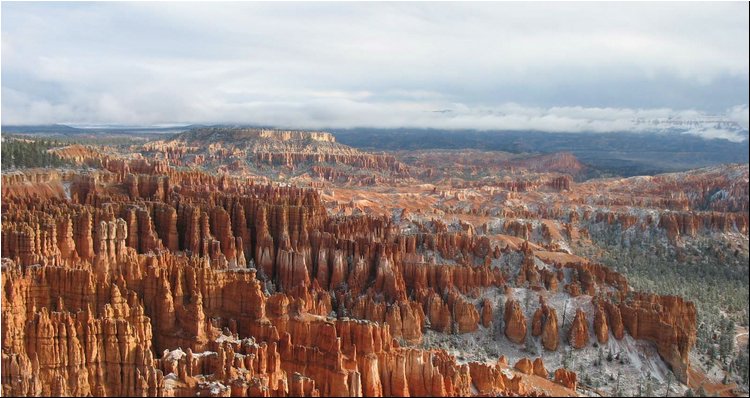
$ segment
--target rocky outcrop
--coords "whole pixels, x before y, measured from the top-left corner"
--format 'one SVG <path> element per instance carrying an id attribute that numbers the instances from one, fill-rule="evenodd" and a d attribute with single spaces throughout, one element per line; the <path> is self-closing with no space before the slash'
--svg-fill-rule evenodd
<path id="1" fill-rule="evenodd" d="M 588 344 L 589 338 L 588 325 L 585 312 L 581 309 L 577 309 L 575 317 L 572 322 L 569 334 L 569 340 L 570 344 L 573 348 L 580 349 L 584 347 Z"/>
<path id="2" fill-rule="evenodd" d="M 594 329 L 597 340 L 599 344 L 607 344 L 609 337 L 609 330 L 607 322 L 607 317 L 605 313 L 604 309 L 601 305 L 597 304 L 594 309 Z"/>
<path id="3" fill-rule="evenodd" d="M 555 382 L 560 384 L 570 389 L 575 391 L 577 387 L 577 375 L 573 372 L 563 368 L 558 368 L 554 374 L 554 378 Z"/>
<path id="4" fill-rule="evenodd" d="M 94 394 L 104 396 L 132 395 L 139 396 L 159 394 L 163 386 L 163 375 L 151 356 L 151 323 L 136 295 L 132 292 L 124 297 L 117 285 L 102 289 L 95 289 L 91 272 L 60 269 L 48 273 L 43 269 L 35 271 L 35 276 L 21 274 L 21 269 L 14 264 L 4 263 L 3 277 L 4 303 L 14 303 L 3 307 L 3 390 L 5 394 L 14 395 L 82 396 Z M 66 279 L 72 282 L 88 274 L 88 278 L 68 287 L 57 285 L 63 295 L 46 296 L 39 289 L 37 283 L 58 283 Z M 97 302 L 95 297 L 101 297 L 103 305 L 99 313 L 91 304 Z M 36 307 L 46 300 L 57 301 L 56 305 Z M 90 300 L 81 300 L 80 293 L 91 296 Z M 38 278 L 36 282 L 29 283 L 29 277 Z M 72 294 L 75 290 L 79 292 L 78 300 Z M 35 295 L 27 296 L 29 291 L 37 291 Z M 77 308 L 75 313 L 67 310 Z M 47 307 L 57 309 L 51 312 Z"/>
<path id="5" fill-rule="evenodd" d="M 526 338 L 527 328 L 526 319 L 518 301 L 511 299 L 506 302 L 504 314 L 505 328 L 505 336 L 511 341 L 517 344 L 521 344 L 525 342 Z"/>
<path id="6" fill-rule="evenodd" d="M 547 307 L 541 338 L 542 344 L 544 348 L 550 351 L 556 351 L 559 344 L 559 339 L 558 335 L 559 331 L 558 322 L 556 311 L 552 308 Z"/>
<path id="7" fill-rule="evenodd" d="M 483 299 L 481 307 L 481 323 L 483 327 L 488 328 L 490 327 L 492 323 L 493 309 L 491 301 L 487 299 Z"/>
<path id="8" fill-rule="evenodd" d="M 514 366 L 514 368 L 520 372 L 524 374 L 530 375 L 534 373 L 534 367 L 532 361 L 527 358 L 521 358 Z"/>
<path id="9" fill-rule="evenodd" d="M 674 373 L 682 382 L 687 383 L 689 374 L 689 353 L 696 340 L 696 309 L 694 304 L 675 296 L 661 296 L 646 294 L 637 294 L 629 301 L 620 305 L 622 320 L 626 330 L 633 338 L 650 340 L 656 343 L 659 353 L 671 366 Z"/>
<path id="10" fill-rule="evenodd" d="M 545 378 L 549 378 L 549 372 L 547 371 L 541 358 L 536 358 L 533 363 L 533 374 L 540 377 Z"/>
<path id="11" fill-rule="evenodd" d="M 182 133 L 168 140 L 154 141 L 145 145 L 144 150 L 149 153 L 159 153 L 172 164 L 178 166 L 200 166 L 226 171 L 244 171 L 249 167 L 254 168 L 280 167 L 295 173 L 311 175 L 328 181 L 343 182 L 353 185 L 373 185 L 386 180 L 373 176 L 364 176 L 356 172 L 352 173 L 351 168 L 384 172 L 400 178 L 409 177 L 409 168 L 390 155 L 361 152 L 353 148 L 337 143 L 334 136 L 329 132 L 241 128 L 197 128 Z M 335 167 L 321 167 L 324 163 Z"/>
<path id="12" fill-rule="evenodd" d="M 617 340 L 621 340 L 624 336 L 624 327 L 620 310 L 618 306 L 610 302 L 605 302 L 604 305 L 605 306 L 608 318 L 608 323 L 610 326 L 613 335 Z"/>
<path id="13" fill-rule="evenodd" d="M 544 312 L 542 306 L 534 312 L 532 319 L 532 336 L 537 337 L 541 335 L 543 330 L 543 322 Z"/>

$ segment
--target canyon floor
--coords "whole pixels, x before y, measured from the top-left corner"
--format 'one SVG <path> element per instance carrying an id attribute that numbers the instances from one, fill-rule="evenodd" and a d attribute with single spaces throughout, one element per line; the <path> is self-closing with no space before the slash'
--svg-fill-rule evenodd
<path id="1" fill-rule="evenodd" d="M 470 396 L 675 396 L 703 392 L 725 396 L 748 396 L 748 164 L 725 164 L 651 176 L 605 176 L 570 153 L 515 153 L 469 149 L 422 149 L 373 152 L 340 144 L 330 132 L 200 126 L 174 135 L 4 135 L 2 183 L 2 394 L 17 396 Z"/>

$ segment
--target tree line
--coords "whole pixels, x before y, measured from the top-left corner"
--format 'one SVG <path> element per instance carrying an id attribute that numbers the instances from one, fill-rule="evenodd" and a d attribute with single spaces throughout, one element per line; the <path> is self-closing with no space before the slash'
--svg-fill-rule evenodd
<path id="1" fill-rule="evenodd" d="M 59 142 L 50 140 L 28 140 L 12 138 L 4 139 L 1 148 L 1 165 L 3 169 L 18 168 L 53 167 L 66 166 L 68 162 L 53 152 L 47 150 L 62 145 Z"/>

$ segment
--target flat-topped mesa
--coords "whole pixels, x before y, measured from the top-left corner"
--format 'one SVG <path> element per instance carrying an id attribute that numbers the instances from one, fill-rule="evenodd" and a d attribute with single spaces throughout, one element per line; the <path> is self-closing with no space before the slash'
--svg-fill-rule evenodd
<path id="1" fill-rule="evenodd" d="M 309 131 L 279 130 L 260 130 L 257 135 L 262 138 L 270 138 L 284 141 L 310 139 L 311 140 L 331 143 L 335 142 L 335 138 L 332 134 L 327 132 Z"/>
<path id="2" fill-rule="evenodd" d="M 169 139 L 150 142 L 142 147 L 147 154 L 154 152 L 170 160 L 171 164 L 180 165 L 186 162 L 192 164 L 227 164 L 228 160 L 233 159 L 243 162 L 249 159 L 247 154 L 253 154 L 257 157 L 256 161 L 264 161 L 263 156 L 284 154 L 289 156 L 294 154 L 301 155 L 321 154 L 334 155 L 368 155 L 353 148 L 337 143 L 334 136 L 328 132 L 225 127 L 192 129 L 174 136 Z M 200 160 L 195 156 L 200 155 Z"/>
<path id="3" fill-rule="evenodd" d="M 201 128 L 190 130 L 173 138 L 188 143 L 193 143 L 198 141 L 207 142 L 217 142 L 240 143 L 247 140 L 264 139 L 279 141 L 302 141 L 307 140 L 330 143 L 335 143 L 335 138 L 331 133 L 319 131 L 293 130 L 253 128 L 221 127 L 215 127 L 211 128 Z"/>
<path id="4" fill-rule="evenodd" d="M 373 185 L 385 178 L 400 178 L 409 177 L 409 168 L 391 155 L 363 152 L 356 149 L 336 142 L 335 138 L 330 132 L 312 131 L 230 127 L 195 128 L 164 140 L 153 141 L 143 145 L 143 155 L 159 159 L 166 159 L 171 165 L 181 167 L 193 167 L 197 166 L 227 172 L 244 170 L 253 174 L 264 174 L 271 170 L 282 170 L 303 176 L 313 175 L 328 180 L 348 180 L 357 185 Z M 367 169 L 368 173 L 357 173 L 361 169 Z"/>

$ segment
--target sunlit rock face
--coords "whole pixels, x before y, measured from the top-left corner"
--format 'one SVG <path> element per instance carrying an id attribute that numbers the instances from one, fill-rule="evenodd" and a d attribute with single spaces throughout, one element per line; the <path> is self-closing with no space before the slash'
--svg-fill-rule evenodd
<path id="1" fill-rule="evenodd" d="M 103 396 L 355 396 L 574 395 L 580 377 L 560 364 L 565 355 L 583 355 L 605 345 L 636 341 L 653 349 L 653 360 L 666 364 L 680 381 L 687 382 L 691 374 L 689 354 L 696 341 L 696 308 L 683 298 L 634 292 L 624 275 L 573 252 L 571 245 L 587 242 L 602 231 L 627 230 L 629 238 L 649 235 L 671 248 L 712 233 L 747 234 L 746 202 L 729 197 L 744 192 L 729 176 L 733 169 L 705 171 L 729 196 L 664 195 L 675 183 L 693 191 L 715 190 L 713 185 L 692 175 L 613 181 L 576 182 L 583 166 L 569 154 L 500 160 L 491 167 L 514 169 L 502 178 L 470 179 L 478 170 L 463 153 L 448 157 L 461 176 L 446 177 L 445 161 L 420 155 L 409 161 L 400 155 L 367 153 L 338 144 L 329 133 L 249 129 L 225 130 L 202 129 L 168 141 L 149 142 L 131 157 L 76 146 L 59 152 L 87 169 L 30 170 L 2 175 L 2 390 L 4 395 Z M 280 169 L 296 178 L 271 184 Z M 635 212 L 625 206 L 658 206 L 658 210 Z M 237 170 L 228 170 L 226 159 L 243 159 Z M 646 193 L 636 197 L 623 192 L 637 189 Z M 543 171 L 557 167 L 565 173 Z"/>

